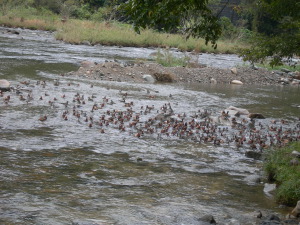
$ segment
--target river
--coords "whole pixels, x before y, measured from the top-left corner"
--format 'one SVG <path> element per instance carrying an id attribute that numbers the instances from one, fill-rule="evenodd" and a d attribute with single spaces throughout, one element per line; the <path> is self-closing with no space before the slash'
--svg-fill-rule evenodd
<path id="1" fill-rule="evenodd" d="M 51 33 L 19 29 L 20 35 L 8 33 L 6 28 L 0 28 L 0 79 L 8 79 L 14 87 L 18 87 L 21 93 L 12 92 L 4 96 L 10 95 L 10 101 L 1 100 L 0 105 L 0 224 L 126 224 L 130 225 L 153 224 L 179 225 L 184 224 L 199 224 L 199 218 L 207 214 L 212 214 L 219 223 L 230 224 L 254 224 L 252 214 L 255 210 L 270 211 L 283 215 L 292 209 L 278 206 L 272 197 L 263 193 L 263 183 L 251 183 L 246 178 L 251 175 L 260 174 L 262 161 L 245 157 L 246 148 L 238 148 L 231 144 L 218 146 L 208 143 L 199 143 L 184 139 L 168 137 L 159 138 L 154 134 L 145 135 L 139 138 L 132 128 L 128 128 L 123 132 L 118 129 L 119 124 L 102 125 L 90 124 L 103 115 L 107 117 L 112 113 L 126 112 L 130 108 L 135 116 L 148 106 L 155 107 L 149 114 L 140 115 L 140 122 L 145 122 L 166 105 L 172 105 L 172 109 L 176 114 L 189 116 L 207 110 L 216 113 L 231 105 L 264 114 L 270 120 L 296 121 L 299 116 L 299 95 L 300 91 L 298 87 L 276 87 L 213 85 L 136 84 L 121 82 L 94 81 L 61 76 L 60 74 L 78 69 L 80 61 L 86 60 L 100 62 L 107 60 L 133 61 L 137 58 L 147 59 L 156 49 L 147 49 L 95 46 L 71 45 L 56 41 Z M 199 59 L 207 64 L 213 62 L 213 56 L 216 60 L 215 66 L 229 67 L 242 63 L 237 56 L 217 56 L 203 54 Z M 96 103 L 104 106 L 95 111 L 91 110 Z M 124 107 L 123 96 L 132 105 Z M 46 115 L 48 120 L 42 121 L 38 119 Z M 156 96 L 150 99 L 148 93 Z"/>

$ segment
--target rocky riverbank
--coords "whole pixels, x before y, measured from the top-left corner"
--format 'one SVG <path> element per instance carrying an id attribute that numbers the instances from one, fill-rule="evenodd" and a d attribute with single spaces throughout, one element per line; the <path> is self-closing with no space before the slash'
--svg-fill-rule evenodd
<path id="1" fill-rule="evenodd" d="M 300 72 L 292 72 L 287 70 L 279 71 L 270 71 L 261 68 L 247 67 L 242 67 L 227 69 L 208 67 L 198 65 L 194 65 L 194 67 L 164 67 L 156 63 L 133 63 L 111 62 L 97 63 L 84 61 L 78 70 L 64 75 L 73 76 L 77 76 L 95 79 L 124 82 L 142 82 L 147 83 L 162 82 L 185 83 L 229 84 L 232 83 L 248 85 L 300 85 Z"/>

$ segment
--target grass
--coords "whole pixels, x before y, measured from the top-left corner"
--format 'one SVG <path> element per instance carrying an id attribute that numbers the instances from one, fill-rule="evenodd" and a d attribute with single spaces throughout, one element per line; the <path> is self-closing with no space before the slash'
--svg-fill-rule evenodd
<path id="1" fill-rule="evenodd" d="M 294 66 L 284 65 L 276 66 L 272 67 L 268 64 L 267 63 L 265 64 L 257 64 L 258 67 L 262 67 L 267 69 L 271 71 L 272 70 L 278 70 L 287 69 L 291 71 L 300 71 L 300 65 L 298 64 Z"/>
<path id="2" fill-rule="evenodd" d="M 118 23 L 113 21 L 109 22 L 98 22 L 87 20 L 82 20 L 70 19 L 65 22 L 62 22 L 59 16 L 44 10 L 41 12 L 33 8 L 26 8 L 15 8 L 4 15 L 0 15 L 0 25 L 11 27 L 19 27 L 38 30 L 56 31 L 55 37 L 59 40 L 74 44 L 79 44 L 84 41 L 88 41 L 93 45 L 97 44 L 108 45 L 114 45 L 134 47 L 148 47 L 171 48 L 177 48 L 183 51 L 189 51 L 215 53 L 236 53 L 238 48 L 242 47 L 242 44 L 223 40 L 218 42 L 218 48 L 214 49 L 209 45 L 205 45 L 205 40 L 191 38 L 187 40 L 181 35 L 175 34 L 159 33 L 149 29 L 145 29 L 140 34 L 136 34 L 130 25 Z"/>
<path id="3" fill-rule="evenodd" d="M 268 154 L 266 164 L 265 162 L 264 168 L 267 174 L 270 181 L 275 181 L 278 186 L 276 193 L 276 200 L 280 203 L 292 206 L 296 205 L 297 202 L 300 198 L 300 164 L 294 166 L 290 161 L 295 158 L 291 154 L 292 151 L 296 151 L 300 152 L 300 142 L 295 142 L 289 146 L 282 148 L 273 150 Z"/>

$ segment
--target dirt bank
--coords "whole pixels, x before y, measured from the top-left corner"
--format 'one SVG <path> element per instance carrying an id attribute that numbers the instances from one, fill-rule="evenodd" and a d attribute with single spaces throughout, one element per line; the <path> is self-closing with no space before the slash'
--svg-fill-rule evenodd
<path id="1" fill-rule="evenodd" d="M 81 67 L 76 71 L 64 75 L 77 76 L 94 79 L 115 81 L 124 82 L 152 82 L 144 77 L 146 75 L 150 75 L 158 81 L 180 83 L 209 83 L 228 84 L 235 80 L 239 80 L 245 85 L 281 85 L 288 84 L 299 85 L 299 80 L 295 79 L 298 73 L 285 72 L 279 71 L 269 71 L 265 69 L 245 67 L 240 67 L 233 69 L 224 69 L 209 67 L 201 67 L 200 65 L 193 68 L 181 67 L 164 67 L 155 63 L 141 63 L 129 64 L 117 62 L 107 62 L 99 64 L 85 61 L 81 63 Z"/>

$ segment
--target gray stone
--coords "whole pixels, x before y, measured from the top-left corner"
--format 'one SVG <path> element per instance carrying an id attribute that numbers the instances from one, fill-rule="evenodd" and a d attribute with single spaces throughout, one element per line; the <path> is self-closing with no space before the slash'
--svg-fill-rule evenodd
<path id="1" fill-rule="evenodd" d="M 2 79 L 4 80 L 0 80 L 0 90 L 5 91 L 9 91 L 10 89 L 10 82 L 6 80 Z"/>
<path id="2" fill-rule="evenodd" d="M 291 213 L 291 215 L 295 216 L 296 217 L 300 217 L 300 199 L 297 203 L 296 207 L 295 207 Z"/>
<path id="3" fill-rule="evenodd" d="M 211 215 L 206 215 L 202 217 L 198 220 L 209 224 L 216 224 L 216 222 L 213 216 Z"/>
<path id="4" fill-rule="evenodd" d="M 273 214 L 269 216 L 268 215 L 267 219 L 270 220 L 280 221 L 280 218 L 277 216 Z"/>
<path id="5" fill-rule="evenodd" d="M 285 73 L 287 73 L 291 72 L 289 69 L 283 68 L 280 70 Z"/>
<path id="6" fill-rule="evenodd" d="M 270 193 L 275 191 L 276 189 L 276 184 L 273 184 L 265 183 L 263 191 L 267 194 L 271 195 L 270 194 Z"/>
<path id="7" fill-rule="evenodd" d="M 288 78 L 281 78 L 280 81 L 286 84 L 289 84 L 290 82 Z"/>
<path id="8" fill-rule="evenodd" d="M 230 70 L 233 74 L 237 74 L 238 72 L 237 73 L 237 68 L 235 67 L 231 68 Z"/>
<path id="9" fill-rule="evenodd" d="M 145 75 L 144 74 L 142 78 L 149 83 L 155 83 L 156 80 L 155 79 L 152 75 L 146 74 Z"/>
<path id="10" fill-rule="evenodd" d="M 259 223 L 259 225 L 282 225 L 284 224 L 278 221 L 261 221 L 263 222 Z"/>
<path id="11" fill-rule="evenodd" d="M 89 41 L 85 40 L 81 42 L 81 44 L 91 46 L 91 43 Z"/>
<path id="12" fill-rule="evenodd" d="M 293 151 L 292 151 L 291 155 L 294 157 L 300 158 L 300 152 L 299 152 L 295 150 Z"/>
<path id="13" fill-rule="evenodd" d="M 232 84 L 239 85 L 243 85 L 243 82 L 242 82 L 238 80 L 233 80 L 229 83 Z"/>

